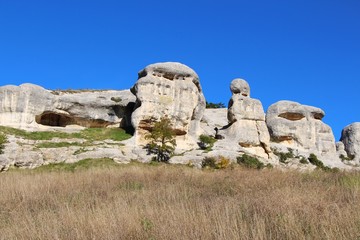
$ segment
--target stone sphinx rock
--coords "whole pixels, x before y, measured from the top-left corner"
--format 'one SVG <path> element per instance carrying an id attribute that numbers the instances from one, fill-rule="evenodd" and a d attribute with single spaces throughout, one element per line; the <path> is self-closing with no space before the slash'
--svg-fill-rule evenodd
<path id="1" fill-rule="evenodd" d="M 229 102 L 228 109 L 228 121 L 229 123 L 227 127 L 224 131 L 226 142 L 230 141 L 235 144 L 247 149 L 251 153 L 264 157 L 268 157 L 268 155 L 271 151 L 269 146 L 270 138 L 266 124 L 264 111 L 261 103 L 259 100 L 250 98 L 250 88 L 247 82 L 242 79 L 234 79 L 231 84 L 230 89 L 232 93 L 232 96 Z"/>
<path id="2" fill-rule="evenodd" d="M 352 159 L 358 162 L 360 162 L 360 122 L 355 122 L 345 127 L 342 131 L 341 137 L 340 141 L 343 143 L 346 154 L 347 155 L 343 155 L 349 159 Z"/>
<path id="3" fill-rule="evenodd" d="M 134 104 L 135 98 L 129 91 L 83 91 L 79 90 L 61 91 L 50 91 L 36 85 L 30 84 L 23 84 L 19 86 L 11 85 L 0 87 L 0 125 L 19 128 L 32 129 L 51 127 L 65 127 L 69 125 L 77 125 L 85 127 L 105 127 L 109 125 L 116 125 L 123 124 L 123 126 L 130 125 L 130 115 Z"/>
<path id="4" fill-rule="evenodd" d="M 332 130 L 329 126 L 322 122 L 322 119 L 325 115 L 324 111 L 319 108 L 300 104 L 296 102 L 288 101 L 280 101 L 269 106 L 266 116 L 266 121 L 270 134 L 272 142 L 273 141 L 294 149 L 298 149 L 302 152 L 313 153 L 320 157 L 328 156 L 330 158 L 336 157 L 336 149 L 334 136 Z"/>
<path id="5" fill-rule="evenodd" d="M 144 136 L 151 127 L 152 121 L 157 120 L 164 116 L 166 116 L 171 119 L 177 136 L 177 146 L 187 148 L 186 144 L 195 145 L 200 129 L 200 124 L 205 108 L 205 101 L 200 84 L 198 75 L 190 68 L 180 63 L 172 62 L 151 64 L 139 72 L 139 76 L 137 81 L 131 90 L 136 97 L 136 103 L 134 112 L 132 114 L 132 125 L 135 129 L 136 144 L 145 144 Z"/>

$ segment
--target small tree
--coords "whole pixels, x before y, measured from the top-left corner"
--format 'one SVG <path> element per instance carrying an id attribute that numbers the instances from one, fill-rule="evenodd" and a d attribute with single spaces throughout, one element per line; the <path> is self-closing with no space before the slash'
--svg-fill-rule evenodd
<path id="1" fill-rule="evenodd" d="M 176 145 L 175 133 L 172 127 L 171 120 L 167 117 L 162 117 L 159 121 L 155 123 L 149 134 L 145 135 L 145 139 L 149 139 L 150 141 L 147 146 L 147 151 L 148 149 L 149 154 L 156 154 L 155 160 L 161 162 L 167 162 L 170 158 L 171 154 L 174 152 Z"/>

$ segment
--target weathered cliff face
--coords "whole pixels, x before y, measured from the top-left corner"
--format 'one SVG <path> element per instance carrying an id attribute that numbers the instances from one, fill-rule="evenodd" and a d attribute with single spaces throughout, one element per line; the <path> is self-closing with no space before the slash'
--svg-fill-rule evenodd
<path id="1" fill-rule="evenodd" d="M 229 125 L 223 132 L 225 139 L 247 149 L 251 153 L 264 157 L 268 157 L 268 155 L 271 151 L 269 146 L 270 138 L 267 127 L 265 123 L 265 114 L 261 103 L 259 100 L 250 98 L 250 88 L 248 83 L 242 79 L 234 79 L 231 84 L 230 89 L 232 92 L 232 96 L 229 102 L 228 111 L 228 119 Z"/>
<path id="2" fill-rule="evenodd" d="M 280 101 L 268 107 L 266 118 L 266 122 L 269 129 L 272 141 L 277 142 L 294 149 L 298 149 L 303 152 L 314 153 L 320 156 L 334 158 L 336 158 L 336 149 L 334 136 L 330 127 L 321 121 L 325 115 L 324 111 L 318 108 L 300 104 L 296 102 L 288 101 Z"/>
<path id="3" fill-rule="evenodd" d="M 357 162 L 360 162 L 360 122 L 355 122 L 345 127 L 342 131 L 341 139 L 340 140 L 343 144 L 345 152 L 343 152 L 343 156 L 344 156 L 348 159 L 353 160 Z"/>
<path id="4" fill-rule="evenodd" d="M 202 118 L 205 107 L 205 101 L 200 84 L 198 75 L 190 68 L 180 63 L 168 62 L 164 63 L 158 63 L 147 66 L 146 68 L 139 72 L 139 77 L 136 83 L 131 90 L 136 96 L 136 103 L 134 112 L 132 114 L 132 124 L 135 129 L 135 134 L 136 144 L 145 144 L 144 136 L 151 128 L 151 123 L 165 116 L 171 119 L 175 131 L 177 135 L 177 143 L 180 148 L 196 144 L 196 139 L 199 134 L 200 128 L 200 121 Z"/>
<path id="5" fill-rule="evenodd" d="M 71 125 L 77 125 L 85 127 L 105 127 L 111 125 L 117 125 L 130 126 L 130 116 L 135 98 L 128 90 L 122 91 L 50 91 L 36 85 L 30 84 L 23 84 L 19 86 L 6 86 L 0 87 L 0 125 L 29 129 L 33 128 L 48 127 L 65 127 Z"/>

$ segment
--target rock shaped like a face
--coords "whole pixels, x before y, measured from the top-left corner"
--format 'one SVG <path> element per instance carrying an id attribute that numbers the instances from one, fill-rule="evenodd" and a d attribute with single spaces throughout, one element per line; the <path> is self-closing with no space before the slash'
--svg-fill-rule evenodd
<path id="1" fill-rule="evenodd" d="M 171 62 L 151 64 L 139 72 L 139 79 L 131 90 L 136 97 L 136 103 L 135 110 L 132 115 L 132 124 L 136 131 L 137 139 L 138 144 L 144 143 L 142 136 L 151 128 L 151 122 L 154 119 L 159 120 L 161 117 L 166 116 L 171 119 L 175 131 L 177 135 L 190 136 L 195 136 L 200 129 L 200 121 L 203 115 L 205 108 L 205 101 L 199 81 L 198 75 L 190 68 L 180 63 Z"/>
<path id="2" fill-rule="evenodd" d="M 336 149 L 334 136 L 330 127 L 321 121 L 325 114 L 323 110 L 315 107 L 300 104 L 296 102 L 288 101 L 279 101 L 269 107 L 266 116 L 266 122 L 269 129 L 272 141 L 283 143 L 290 147 L 303 149 L 307 151 L 313 151 L 321 155 L 331 154 L 336 155 Z"/>
<path id="3" fill-rule="evenodd" d="M 229 125 L 225 132 L 225 138 L 238 145 L 249 150 L 257 148 L 256 152 L 265 157 L 272 151 L 269 149 L 270 137 L 265 122 L 265 116 L 262 104 L 259 100 L 250 98 L 250 88 L 248 83 L 242 79 L 234 79 L 231 83 L 230 88 L 232 95 L 228 105 L 228 110 L 227 114 Z"/>
<path id="4" fill-rule="evenodd" d="M 250 97 L 250 87 L 248 83 L 245 80 L 238 78 L 236 79 L 235 79 L 231 82 L 230 89 L 233 94 L 240 94 L 242 96 L 246 97 Z"/>
<path id="5" fill-rule="evenodd" d="M 360 161 L 360 122 L 355 122 L 345 127 L 342 131 L 342 133 L 340 141 L 344 144 L 345 150 L 349 159 L 355 159 L 356 161 Z"/>

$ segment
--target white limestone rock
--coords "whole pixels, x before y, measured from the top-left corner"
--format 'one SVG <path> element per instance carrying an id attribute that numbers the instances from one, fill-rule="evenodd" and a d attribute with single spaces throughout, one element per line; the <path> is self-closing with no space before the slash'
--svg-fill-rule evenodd
<path id="1" fill-rule="evenodd" d="M 347 158 L 355 160 L 356 162 L 360 162 L 360 122 L 355 122 L 345 127 L 342 131 L 341 137 L 340 141 L 342 142 L 344 146 L 344 150 L 346 151 L 346 155 L 343 156 L 347 157 Z"/>
<path id="2" fill-rule="evenodd" d="M 23 84 L 19 86 L 7 85 L 0 88 L 0 125 L 26 129 L 36 129 L 50 127 L 65 127 L 71 125 L 77 125 L 85 127 L 105 127 L 111 125 L 115 125 L 130 126 L 130 116 L 134 105 L 135 97 L 131 94 L 129 90 L 119 91 L 92 91 L 88 90 L 52 91 L 47 90 L 39 86 L 31 84 Z"/>
<path id="3" fill-rule="evenodd" d="M 215 128 L 221 129 L 224 126 L 228 124 L 227 115 L 227 108 L 218 108 L 216 109 L 208 108 L 206 109 L 205 109 L 203 117 L 201 121 L 201 127 L 203 131 L 204 134 L 211 136 L 215 136 Z"/>
<path id="4" fill-rule="evenodd" d="M 220 134 L 225 136 L 224 143 L 225 141 L 224 148 L 227 145 L 232 149 L 236 151 L 241 151 L 241 148 L 245 148 L 246 151 L 264 158 L 268 158 L 271 151 L 270 146 L 269 148 L 270 138 L 269 133 L 265 121 L 265 114 L 261 103 L 259 100 L 250 98 L 250 88 L 248 83 L 242 79 L 234 79 L 231 84 L 230 89 L 233 94 L 229 102 L 227 118 L 228 118 L 228 125 L 221 129 Z M 218 145 L 223 145 L 219 143 Z"/>
<path id="5" fill-rule="evenodd" d="M 325 115 L 324 111 L 318 108 L 300 104 L 296 102 L 288 101 L 279 101 L 269 107 L 266 116 L 266 122 L 271 136 L 271 140 L 287 147 L 294 149 L 296 149 L 301 152 L 314 153 L 321 159 L 334 161 L 338 161 L 336 153 L 336 149 L 334 136 L 332 130 L 329 126 L 322 122 L 322 119 Z"/>
<path id="6" fill-rule="evenodd" d="M 144 136 L 151 128 L 151 124 L 156 121 L 165 116 L 171 119 L 175 131 L 177 135 L 177 146 L 185 149 L 196 145 L 197 136 L 200 134 L 200 124 L 205 108 L 205 99 L 200 84 L 198 75 L 190 68 L 180 63 L 172 62 L 161 63 L 151 64 L 139 72 L 139 77 L 136 83 L 131 90 L 136 97 L 136 103 L 134 112 L 132 114 L 132 125 L 135 129 L 135 137 L 137 145 L 145 144 Z"/>

